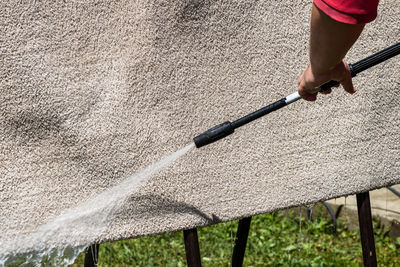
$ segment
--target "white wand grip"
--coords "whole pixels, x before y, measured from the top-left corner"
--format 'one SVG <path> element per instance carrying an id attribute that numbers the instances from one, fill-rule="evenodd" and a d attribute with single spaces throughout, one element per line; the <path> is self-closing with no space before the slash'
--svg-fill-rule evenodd
<path id="1" fill-rule="evenodd" d="M 298 92 L 296 90 L 296 92 L 286 97 L 285 101 L 286 105 L 290 104 L 300 99 L 301 98 Z"/>

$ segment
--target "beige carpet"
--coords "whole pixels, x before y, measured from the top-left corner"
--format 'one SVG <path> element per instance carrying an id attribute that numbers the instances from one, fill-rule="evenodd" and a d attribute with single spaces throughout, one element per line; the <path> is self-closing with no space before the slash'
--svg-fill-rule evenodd
<path id="1" fill-rule="evenodd" d="M 146 0 L 130 1 L 29 1 L 18 3 L 8 0 L 0 2 L 1 85 L 0 93 L 0 256 L 33 250 L 16 242 L 38 231 L 40 227 L 124 180 L 136 172 L 187 145 L 194 136 L 223 121 L 234 120 L 295 91 L 297 78 L 307 63 L 308 30 L 311 1 L 219 1 L 197 0 L 163 1 Z M 68 236 L 56 237 L 50 244 L 36 244 L 36 248 L 74 246 L 180 230 L 315 202 L 400 183 L 400 56 L 359 75 L 354 81 L 358 92 L 353 96 L 347 95 L 340 89 L 314 103 L 300 101 L 240 129 L 233 135 L 217 143 L 191 151 L 168 168 L 153 176 L 138 190 L 132 192 L 127 202 L 110 216 L 105 229 L 78 236 L 84 229 L 71 229 Z M 398 42 L 400 34 L 399 20 L 400 0 L 380 1 L 379 19 L 368 25 L 359 41 L 348 54 L 348 62 L 354 62 Z"/>

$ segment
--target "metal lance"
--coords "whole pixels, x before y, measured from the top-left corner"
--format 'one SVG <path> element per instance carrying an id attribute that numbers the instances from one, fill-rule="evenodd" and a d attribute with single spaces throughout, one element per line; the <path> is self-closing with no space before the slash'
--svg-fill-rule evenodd
<path id="1" fill-rule="evenodd" d="M 302 97 L 296 92 L 286 97 L 264 107 L 237 120 L 232 122 L 228 121 L 213 127 L 210 129 L 199 135 L 194 138 L 194 142 L 197 148 L 207 145 L 224 138 L 233 133 L 235 129 L 255 120 L 292 103 L 300 99 Z M 359 73 L 365 70 L 391 58 L 399 54 L 400 52 L 400 42 L 372 55 L 353 64 L 349 64 L 352 77 L 354 77 Z M 318 88 L 321 93 L 340 83 L 336 81 L 329 81 Z"/>

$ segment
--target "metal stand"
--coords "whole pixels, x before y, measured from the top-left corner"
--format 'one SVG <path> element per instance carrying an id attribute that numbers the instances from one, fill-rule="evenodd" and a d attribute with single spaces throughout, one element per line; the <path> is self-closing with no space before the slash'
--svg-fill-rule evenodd
<path id="1" fill-rule="evenodd" d="M 188 267 L 201 267 L 201 261 L 199 245 L 197 231 L 196 227 L 192 229 L 186 230 L 183 231 L 186 254 L 187 263 Z"/>
<path id="2" fill-rule="evenodd" d="M 237 231 L 234 249 L 233 251 L 231 263 L 231 267 L 242 267 L 244 258 L 247 240 L 250 227 L 251 219 L 251 217 L 247 217 L 240 220 L 239 221 L 238 229 Z"/>
<path id="3" fill-rule="evenodd" d="M 94 244 L 86 248 L 85 259 L 84 263 L 84 267 L 96 267 L 97 265 L 98 260 L 99 244 Z"/>
<path id="4" fill-rule="evenodd" d="M 400 197 L 400 192 L 399 192 L 395 189 L 392 187 L 390 186 L 386 188 L 389 190 L 397 196 Z"/>
<path id="5" fill-rule="evenodd" d="M 377 266 L 376 253 L 375 249 L 373 227 L 372 223 L 371 208 L 370 204 L 369 191 L 364 193 L 356 194 L 357 200 L 358 214 L 362 246 L 364 266 L 367 267 L 373 267 Z"/>
<path id="6" fill-rule="evenodd" d="M 329 204 L 328 202 L 324 201 L 320 202 L 325 206 L 332 220 L 332 233 L 335 234 L 337 233 L 337 218 L 339 217 L 341 210 L 343 207 L 343 205 L 339 205 L 337 210 L 336 213 L 334 213 L 332 208 Z M 307 218 L 310 220 L 312 220 L 312 215 L 311 217 L 312 212 L 312 208 L 307 208 Z"/>

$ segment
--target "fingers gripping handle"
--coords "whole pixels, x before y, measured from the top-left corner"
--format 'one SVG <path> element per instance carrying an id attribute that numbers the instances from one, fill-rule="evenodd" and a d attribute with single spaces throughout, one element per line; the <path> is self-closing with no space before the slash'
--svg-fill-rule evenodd
<path id="1" fill-rule="evenodd" d="M 323 92 L 329 90 L 331 88 L 340 84 L 340 82 L 332 80 L 324 84 L 319 87 L 320 88 L 319 92 Z M 351 76 L 354 77 L 356 76 L 356 74 L 353 69 L 353 65 L 351 64 L 349 64 L 349 67 L 351 72 Z"/>
<path id="2" fill-rule="evenodd" d="M 382 62 L 395 56 L 399 54 L 400 54 L 400 43 L 391 46 L 372 55 L 353 64 L 349 64 L 350 70 L 351 72 L 351 76 L 354 77 L 359 73 Z M 330 81 L 320 86 L 320 92 L 326 91 L 327 90 L 339 84 L 339 82 L 335 81 Z"/>

